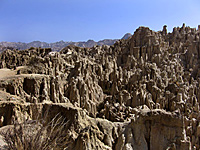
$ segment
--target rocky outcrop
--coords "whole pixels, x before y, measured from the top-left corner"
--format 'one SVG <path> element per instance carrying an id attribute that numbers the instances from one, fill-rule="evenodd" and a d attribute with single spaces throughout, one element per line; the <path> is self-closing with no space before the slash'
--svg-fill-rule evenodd
<path id="1" fill-rule="evenodd" d="M 1 116 L 2 120 L 1 125 L 4 126 L 12 124 L 14 118 L 22 121 L 24 116 L 28 119 L 35 119 L 33 111 L 37 114 L 42 113 L 46 110 L 50 110 L 49 116 L 49 120 L 54 116 L 59 113 L 69 121 L 70 125 L 66 130 L 66 135 L 71 144 L 67 149 L 145 149 L 199 149 L 199 103 L 200 99 L 199 88 L 199 29 L 187 27 L 183 23 L 183 27 L 174 27 L 172 34 L 167 32 L 167 26 L 164 26 L 162 31 L 155 32 L 146 27 L 139 27 L 130 38 L 120 40 L 111 46 L 105 45 L 88 48 L 83 48 L 71 45 L 64 48 L 59 52 L 52 52 L 51 49 L 33 48 L 21 51 L 11 50 L 5 51 L 0 54 L 0 83 Z M 9 110 L 8 115 L 5 110 Z M 9 72 L 8 76 L 4 75 Z"/>
<path id="2" fill-rule="evenodd" d="M 47 119 L 51 120 L 55 115 L 60 114 L 64 117 L 68 123 L 68 127 L 66 130 L 66 134 L 69 145 L 68 144 L 68 149 L 133 149 L 166 149 L 172 146 L 178 144 L 177 149 L 189 149 L 190 143 L 186 137 L 183 126 L 183 120 L 175 114 L 170 113 L 160 110 L 151 110 L 135 109 L 137 112 L 137 117 L 133 118 L 129 121 L 125 121 L 124 123 L 115 122 L 111 122 L 105 119 L 96 118 L 92 118 L 88 116 L 84 110 L 76 107 L 68 103 L 60 103 L 47 104 L 49 103 L 38 104 L 28 103 L 24 104 L 13 102 L 1 102 L 0 105 L 1 110 L 0 115 L 2 116 L 1 123 L 4 126 L 11 123 L 16 119 L 21 119 L 19 118 L 28 119 L 33 119 L 37 118 L 39 113 L 41 118 L 44 118 L 43 114 L 48 110 L 48 117 Z M 5 111 L 10 112 L 5 114 Z"/>

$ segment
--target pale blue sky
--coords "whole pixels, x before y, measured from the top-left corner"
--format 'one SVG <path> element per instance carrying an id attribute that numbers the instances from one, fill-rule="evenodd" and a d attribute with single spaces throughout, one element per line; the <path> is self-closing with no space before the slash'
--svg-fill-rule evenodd
<path id="1" fill-rule="evenodd" d="M 92 39 L 96 41 L 104 39 L 117 39 L 122 37 L 127 32 L 133 33 L 140 26 L 147 26 L 156 31 L 161 30 L 165 23 L 168 27 L 168 31 L 171 31 L 174 26 L 182 26 L 182 24 L 186 22 L 186 26 L 197 27 L 200 22 L 200 0 L 0 0 L 0 41 L 19 42 L 29 42 L 37 40 L 48 42 L 54 42 L 62 40 L 67 41 L 87 41 L 88 39 Z"/>

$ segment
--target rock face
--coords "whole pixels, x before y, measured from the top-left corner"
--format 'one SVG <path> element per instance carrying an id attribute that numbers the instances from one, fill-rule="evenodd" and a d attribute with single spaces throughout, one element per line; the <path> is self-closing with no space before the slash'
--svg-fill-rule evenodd
<path id="1" fill-rule="evenodd" d="M 199 110 L 200 94 L 200 68 L 199 64 L 200 50 L 200 29 L 186 27 L 184 23 L 182 27 L 175 27 L 172 33 L 167 33 L 167 26 L 164 26 L 162 31 L 155 32 L 146 27 L 139 27 L 135 32 L 131 38 L 119 40 L 112 46 L 105 45 L 88 48 L 84 48 L 73 46 L 68 46 L 64 48 L 59 52 L 53 52 L 48 48 L 33 48 L 21 51 L 13 50 L 4 51 L 0 55 L 0 122 L 1 127 L 11 125 L 15 119 L 22 123 L 23 118 L 33 120 L 36 118 L 36 114 L 49 110 L 48 116 L 49 120 L 58 113 L 64 117 L 70 123 L 65 133 L 70 143 L 66 149 L 108 149 L 125 150 L 131 149 L 136 150 L 140 149 L 145 150 L 163 149 L 176 150 L 200 149 L 200 122 Z"/>

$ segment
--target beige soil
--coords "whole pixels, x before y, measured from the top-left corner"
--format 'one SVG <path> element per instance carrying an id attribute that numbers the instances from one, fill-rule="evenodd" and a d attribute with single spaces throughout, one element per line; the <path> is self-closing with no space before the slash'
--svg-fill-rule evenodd
<path id="1" fill-rule="evenodd" d="M 18 70 L 19 70 L 25 67 L 26 66 L 19 66 L 21 67 L 17 67 L 16 70 L 4 68 L 2 69 L 0 69 L 0 79 L 5 78 L 6 78 L 16 75 Z"/>

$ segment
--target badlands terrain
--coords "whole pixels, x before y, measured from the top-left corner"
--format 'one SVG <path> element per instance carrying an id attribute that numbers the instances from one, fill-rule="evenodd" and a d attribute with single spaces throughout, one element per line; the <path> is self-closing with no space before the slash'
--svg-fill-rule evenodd
<path id="1" fill-rule="evenodd" d="M 147 27 L 139 27 L 129 39 L 123 39 L 116 41 L 114 45 L 109 46 L 105 45 L 88 48 L 79 47 L 70 45 L 58 52 L 54 52 L 49 48 L 32 48 L 20 51 L 12 49 L 0 52 L 0 131 L 5 132 L 14 127 L 15 121 L 22 125 L 26 119 L 28 126 L 35 127 L 33 121 L 38 119 L 38 115 L 42 118 L 46 112 L 45 120 L 49 121 L 58 115 L 65 119 L 66 125 L 62 133 L 65 140 L 61 145 L 58 144 L 55 149 L 78 150 L 90 150 L 97 149 L 113 150 L 192 150 L 200 149 L 200 110 L 199 108 L 200 98 L 200 28 L 192 28 L 184 25 L 181 27 L 174 27 L 172 33 L 168 33 L 167 26 L 163 26 L 162 31 L 153 31 Z M 1 144 L 6 146 L 6 142 Z"/>

